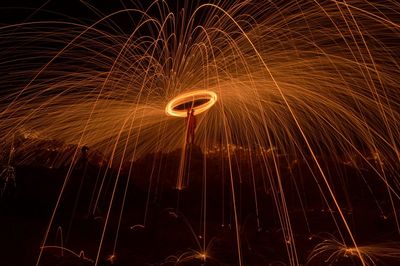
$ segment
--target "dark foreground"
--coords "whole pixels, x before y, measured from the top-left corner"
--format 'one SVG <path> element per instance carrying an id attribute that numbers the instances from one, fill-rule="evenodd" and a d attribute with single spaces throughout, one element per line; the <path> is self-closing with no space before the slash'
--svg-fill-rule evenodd
<path id="1" fill-rule="evenodd" d="M 150 155 L 135 163 L 129 183 L 123 213 L 119 216 L 128 179 L 128 170 L 124 169 L 118 181 L 98 265 L 238 265 L 237 244 L 230 176 L 224 165 L 224 160 L 208 160 L 196 149 L 191 156 L 191 164 L 187 171 L 189 186 L 182 191 L 174 190 L 179 153 Z M 251 165 L 246 158 L 238 156 L 232 173 L 234 184 L 243 265 L 289 265 L 286 246 L 295 243 L 300 264 L 304 265 L 313 248 L 327 239 L 340 239 L 340 232 L 347 235 L 337 210 L 325 203 L 322 194 L 331 202 L 328 192 L 322 183 L 318 186 L 307 164 L 300 162 L 293 168 L 281 167 L 281 181 L 289 212 L 290 221 L 294 234 L 294 239 L 285 239 L 274 197 L 281 198 L 281 192 L 276 186 L 277 177 L 267 177 L 253 160 Z M 47 239 L 40 265 L 92 265 L 96 257 L 105 220 L 117 176 L 117 169 L 105 169 L 89 160 L 87 168 L 77 167 L 72 173 L 62 197 Z M 54 168 L 18 165 L 16 169 L 16 188 L 3 194 L 0 205 L 0 235 L 1 265 L 35 265 L 40 247 L 67 172 L 67 167 Z M 389 195 L 384 185 L 374 174 L 347 166 L 327 162 L 324 166 L 332 175 L 331 184 L 351 229 L 359 245 L 367 245 L 399 241 Z M 336 260 L 325 261 L 336 250 L 330 250 L 310 261 L 307 265 L 361 265 L 360 261 L 350 253 L 338 256 Z M 376 261 L 378 265 L 397 265 L 400 261 L 386 258 Z M 257 199 L 258 217 L 256 210 L 255 199 Z M 97 205 L 93 203 L 99 194 Z M 101 190 L 99 181 L 104 184 Z M 118 226 L 120 216 L 121 220 L 119 231 Z M 207 255 L 203 256 L 205 246 Z"/>

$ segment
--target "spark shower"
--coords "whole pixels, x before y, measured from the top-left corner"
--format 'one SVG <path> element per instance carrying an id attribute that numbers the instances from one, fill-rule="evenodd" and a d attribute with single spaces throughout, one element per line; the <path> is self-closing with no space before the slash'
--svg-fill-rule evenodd
<path id="1" fill-rule="evenodd" d="M 187 112 L 174 108 L 192 94 L 208 101 L 197 115 L 196 146 L 203 152 L 202 193 L 201 224 L 199 248 L 183 258 L 206 260 L 210 238 L 207 234 L 207 191 L 210 178 L 207 174 L 207 159 L 215 153 L 220 154 L 220 163 L 226 165 L 225 175 L 229 190 L 237 265 L 246 265 L 242 232 L 244 220 L 239 218 L 238 189 L 241 183 L 239 159 L 248 163 L 247 175 L 253 187 L 253 208 L 257 217 L 272 210 L 259 207 L 263 192 L 271 197 L 285 244 L 286 265 L 299 265 L 305 262 L 299 254 L 292 211 L 287 202 L 288 194 L 283 183 L 290 178 L 296 184 L 301 183 L 291 174 L 282 174 L 282 167 L 290 168 L 303 161 L 309 171 L 309 181 L 317 186 L 322 202 L 330 212 L 337 234 L 320 243 L 308 256 L 310 262 L 320 255 L 328 253 L 329 263 L 342 256 L 355 256 L 354 264 L 371 265 L 386 251 L 398 258 L 400 250 L 375 243 L 367 247 L 359 245 L 349 218 L 344 211 L 350 204 L 337 195 L 339 189 L 347 196 L 346 175 L 339 168 L 346 165 L 361 172 L 366 169 L 385 189 L 389 210 L 383 211 L 382 202 L 370 207 L 388 215 L 400 234 L 398 214 L 399 196 L 400 128 L 400 4 L 396 1 L 329 0 L 267 1 L 154 1 L 142 6 L 132 0 L 113 12 L 98 10 L 93 2 L 81 2 L 82 7 L 97 15 L 97 20 L 78 19 L 60 15 L 55 19 L 34 20 L 36 12 L 44 12 L 45 8 L 36 10 L 31 17 L 19 23 L 0 26 L 1 64 L 0 140 L 10 147 L 17 136 L 21 137 L 19 164 L 34 161 L 37 144 L 44 140 L 56 140 L 68 145 L 76 146 L 41 244 L 37 262 L 38 266 L 57 230 L 55 220 L 75 166 L 79 158 L 80 148 L 85 145 L 103 154 L 109 168 L 117 169 L 98 239 L 96 254 L 91 254 L 92 263 L 97 265 L 103 254 L 113 208 L 124 212 L 126 190 L 122 206 L 114 206 L 115 195 L 121 180 L 124 165 L 129 168 L 126 188 L 135 175 L 134 162 L 149 154 L 166 154 L 181 149 L 185 138 L 185 124 L 180 116 L 185 116 Z M 299 202 L 303 202 L 307 194 L 307 185 L 296 189 Z M 365 180 L 371 200 L 375 198 L 374 188 Z M 117 244 L 120 219 L 112 240 Z M 333 180 L 344 180 L 338 189 Z M 97 190 L 97 201 L 102 197 L 102 190 Z M 248 155 L 239 158 L 238 150 Z M 333 171 L 326 162 L 334 162 Z"/>

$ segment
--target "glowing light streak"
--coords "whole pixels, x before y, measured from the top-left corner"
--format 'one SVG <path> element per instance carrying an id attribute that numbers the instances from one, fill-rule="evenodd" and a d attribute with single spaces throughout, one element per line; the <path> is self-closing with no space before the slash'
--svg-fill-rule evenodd
<path id="1" fill-rule="evenodd" d="M 165 109 L 166 114 L 171 115 L 169 116 L 186 117 L 187 115 L 187 109 L 183 108 L 182 110 L 178 110 L 177 107 L 183 105 L 187 105 L 189 109 L 193 109 L 195 111 L 195 115 L 205 112 L 209 109 L 216 103 L 217 99 L 217 94 L 211 91 L 203 90 L 197 90 L 195 91 L 191 91 L 186 93 L 180 94 L 174 98 L 170 101 L 168 103 Z M 195 101 L 198 100 L 206 100 L 206 102 L 196 106 Z"/>
<path id="2" fill-rule="evenodd" d="M 263 184 L 265 194 L 269 189 L 283 232 L 290 265 L 298 264 L 296 241 L 282 175 L 282 158 L 293 162 L 289 167 L 290 173 L 305 161 L 314 182 L 342 238 L 352 237 L 352 246 L 341 248 L 342 254 L 359 257 L 364 265 L 371 262 L 363 254 L 366 246 L 358 246 L 344 215 L 343 206 L 330 180 L 344 177 L 331 173 L 325 166 L 324 154 L 337 163 L 351 157 L 348 167 L 367 168 L 387 190 L 393 211 L 384 214 L 399 225 L 395 205 L 400 196 L 398 176 L 400 127 L 399 80 L 400 72 L 397 41 L 400 37 L 400 27 L 396 18 L 400 12 L 397 1 L 383 0 L 378 3 L 355 0 L 350 4 L 345 1 L 275 1 L 263 6 L 260 0 L 232 3 L 206 4 L 178 14 L 169 9 L 165 1 L 155 1 L 147 10 L 125 9 L 105 16 L 88 26 L 83 23 L 41 22 L 8 25 L 0 28 L 0 44 L 5 48 L 0 52 L 3 59 L 0 69 L 5 75 L 0 84 L 11 91 L 1 98 L 0 121 L 1 141 L 8 144 L 14 135 L 22 136 L 23 144 L 15 150 L 24 162 L 35 161 L 36 150 L 43 140 L 58 140 L 66 146 L 86 144 L 103 153 L 109 165 L 118 168 L 118 181 L 124 163 L 130 162 L 129 177 L 134 160 L 146 154 L 157 152 L 166 153 L 182 148 L 184 123 L 173 117 L 186 117 L 188 108 L 194 109 L 196 115 L 208 112 L 200 117 L 195 139 L 207 157 L 220 155 L 221 162 L 228 162 L 226 172 L 221 174 L 229 184 L 231 198 L 222 196 L 222 201 L 230 200 L 237 238 L 239 264 L 247 264 L 241 259 L 240 222 L 236 194 L 238 183 L 234 161 L 240 151 L 248 151 L 257 217 L 264 211 L 258 184 Z M 111 27 L 113 17 L 122 14 L 134 14 L 140 17 L 128 35 Z M 208 164 L 204 163 L 203 212 L 202 248 L 196 256 L 205 255 L 206 224 L 209 177 Z M 46 244 L 53 222 L 79 150 L 72 148 L 69 153 L 73 158 L 46 231 L 42 246 Z M 90 205 L 93 215 L 102 195 L 108 170 L 99 179 Z M 148 196 L 143 224 L 134 225 L 132 229 L 145 228 L 150 200 Z M 372 198 L 375 189 L 362 177 Z M 153 186 L 153 170 L 149 180 L 149 195 Z M 223 206 L 222 225 L 225 225 L 225 210 Z M 378 210 L 383 214 L 381 204 L 376 200 Z M 105 218 L 104 234 L 109 218 L 108 214 Z M 115 235 L 114 254 L 119 233 Z M 48 153 L 58 148 L 47 148 Z M 300 199 L 306 192 L 297 194 Z"/>

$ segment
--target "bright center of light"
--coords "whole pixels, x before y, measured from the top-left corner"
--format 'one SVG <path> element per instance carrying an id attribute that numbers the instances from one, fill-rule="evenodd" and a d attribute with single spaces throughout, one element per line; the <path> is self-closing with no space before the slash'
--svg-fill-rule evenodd
<path id="1" fill-rule="evenodd" d="M 193 109 L 196 115 L 206 111 L 214 105 L 217 100 L 217 94 L 211 91 L 205 90 L 196 90 L 198 91 L 193 91 L 181 94 L 169 101 L 165 109 L 166 114 L 172 116 L 183 117 L 187 117 L 187 109 Z M 178 109 L 179 105 L 180 106 L 190 106 L 187 108 Z M 201 103 L 196 105 L 196 101 L 200 101 Z"/>

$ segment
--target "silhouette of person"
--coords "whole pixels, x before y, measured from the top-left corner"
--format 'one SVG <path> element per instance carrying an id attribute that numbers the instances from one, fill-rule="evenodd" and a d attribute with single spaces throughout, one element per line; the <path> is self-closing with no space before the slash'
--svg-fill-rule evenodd
<path id="1" fill-rule="evenodd" d="M 3 197 L 12 197 L 14 194 L 16 189 L 15 170 L 15 168 L 9 165 L 1 172 L 0 176 L 1 180 L 0 181 L 0 196 Z"/>
<path id="2" fill-rule="evenodd" d="M 81 170 L 81 171 L 85 169 L 87 165 L 88 161 L 88 153 L 89 149 L 88 146 L 84 145 L 81 149 L 81 155 L 77 163 L 76 168 L 77 170 Z"/>
<path id="3" fill-rule="evenodd" d="M 197 125 L 197 121 L 195 116 L 194 114 L 195 110 L 191 108 L 187 110 L 187 126 L 186 143 L 188 144 L 192 144 L 194 143 L 195 135 L 195 130 Z"/>
<path id="4" fill-rule="evenodd" d="M 88 156 L 89 146 L 88 148 L 85 144 L 81 149 L 81 158 L 85 160 L 87 160 Z"/>

